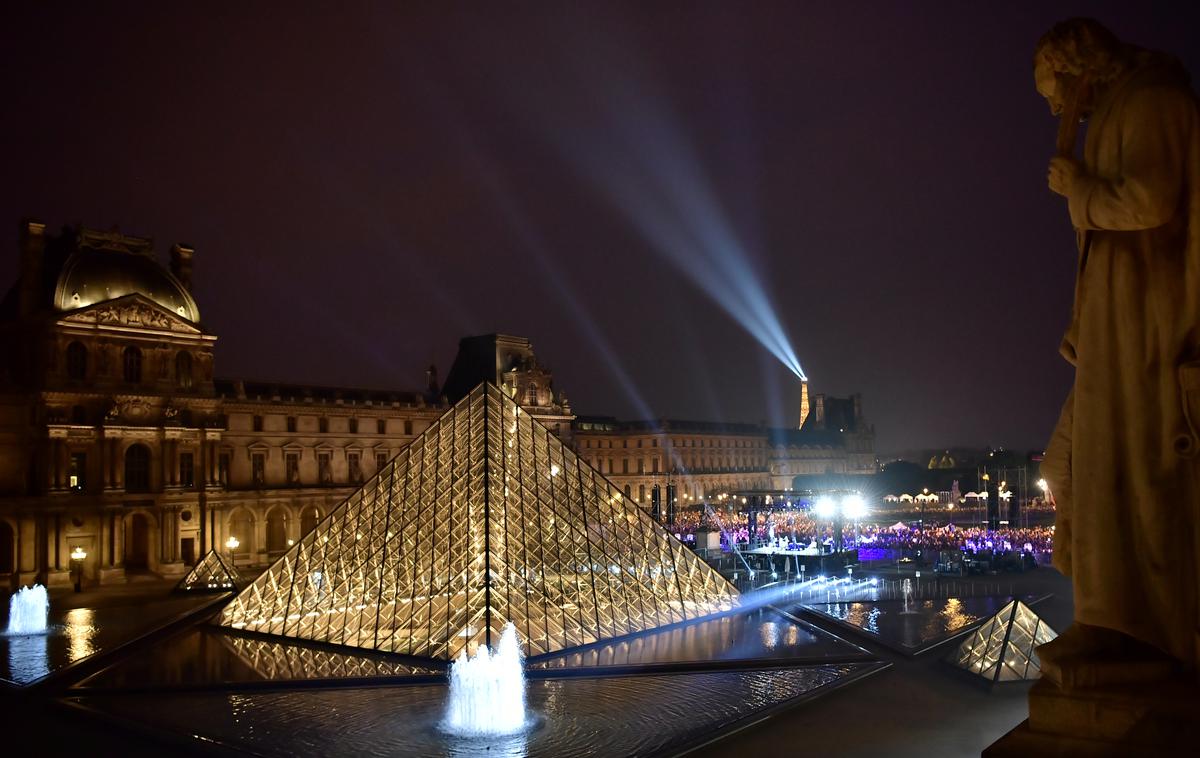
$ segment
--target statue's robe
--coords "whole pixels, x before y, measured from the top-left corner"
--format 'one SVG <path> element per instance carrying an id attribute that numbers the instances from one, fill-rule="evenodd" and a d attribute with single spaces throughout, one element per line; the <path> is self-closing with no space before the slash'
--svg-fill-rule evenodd
<path id="1" fill-rule="evenodd" d="M 1140 54 L 1138 66 L 1111 85 L 1088 122 L 1083 173 L 1068 190 L 1069 214 L 1079 236 L 1080 258 L 1072 320 L 1061 351 L 1075 367 L 1075 380 L 1042 468 L 1058 503 L 1054 565 L 1073 578 L 1076 621 L 1121 631 L 1192 664 L 1200 658 L 1200 615 L 1197 597 L 1200 578 L 1200 514 L 1198 478 L 1200 443 L 1200 113 L 1185 70 L 1166 56 Z"/>

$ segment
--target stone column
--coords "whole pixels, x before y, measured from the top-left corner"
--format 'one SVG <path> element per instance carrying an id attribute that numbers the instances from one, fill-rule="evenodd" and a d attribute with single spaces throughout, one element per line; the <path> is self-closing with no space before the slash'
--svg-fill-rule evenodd
<path id="1" fill-rule="evenodd" d="M 114 566 L 123 566 L 124 554 L 124 550 L 126 543 L 128 524 L 127 520 L 122 516 L 114 512 L 112 516 L 115 541 L 114 550 Z"/>
<path id="2" fill-rule="evenodd" d="M 27 576 L 32 577 L 35 572 L 35 533 L 36 529 L 34 520 L 32 516 L 22 516 L 19 521 L 17 533 L 17 569 L 21 576 L 20 581 L 25 584 Z"/>
<path id="3" fill-rule="evenodd" d="M 97 549 L 96 564 L 101 571 L 110 564 L 107 557 L 109 550 L 108 517 L 106 512 L 100 511 L 98 518 L 98 524 Z"/>
<path id="4" fill-rule="evenodd" d="M 113 440 L 113 484 L 114 488 L 119 489 L 123 487 L 124 461 L 124 457 L 121 453 L 120 448 L 120 440 Z"/>
<path id="5" fill-rule="evenodd" d="M 53 535 L 54 543 L 52 559 L 52 566 L 57 571 L 62 569 L 62 514 L 54 514 Z"/>
<path id="6" fill-rule="evenodd" d="M 254 524 L 254 541 L 255 555 L 260 555 L 265 559 L 267 555 L 267 541 L 266 539 L 267 533 L 265 513 L 261 517 L 256 517 Z"/>
<path id="7" fill-rule="evenodd" d="M 64 474 L 61 463 L 63 442 L 58 439 L 51 439 L 49 442 L 49 450 L 51 477 L 50 486 L 51 490 L 61 490 L 64 486 L 63 480 Z"/>
<path id="8" fill-rule="evenodd" d="M 113 472 L 113 440 L 106 437 L 100 441 L 101 461 L 101 470 L 104 489 L 111 489 L 115 487 Z"/>

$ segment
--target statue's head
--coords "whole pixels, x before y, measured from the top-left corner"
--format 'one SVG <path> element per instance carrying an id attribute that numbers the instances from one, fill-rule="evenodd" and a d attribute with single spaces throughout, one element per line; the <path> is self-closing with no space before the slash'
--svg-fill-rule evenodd
<path id="1" fill-rule="evenodd" d="M 1112 32 L 1095 20 L 1087 18 L 1075 18 L 1058 23 L 1038 41 L 1034 55 L 1034 72 L 1036 89 L 1048 101 L 1052 114 L 1057 115 L 1062 112 L 1066 100 L 1081 78 L 1086 78 L 1093 92 L 1104 87 L 1124 70 L 1128 57 L 1127 48 Z M 1085 102 L 1084 113 L 1092 111 L 1093 102 Z"/>

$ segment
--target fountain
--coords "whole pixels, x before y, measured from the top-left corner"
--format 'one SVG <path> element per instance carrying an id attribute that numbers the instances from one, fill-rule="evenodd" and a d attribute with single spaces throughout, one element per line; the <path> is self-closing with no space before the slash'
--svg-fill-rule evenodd
<path id="1" fill-rule="evenodd" d="M 49 603 L 46 588 L 38 583 L 30 587 L 23 587 L 11 597 L 8 624 L 6 635 L 17 636 L 43 634 L 47 632 L 47 618 Z"/>
<path id="2" fill-rule="evenodd" d="M 909 608 L 913 593 L 913 589 L 912 580 L 907 578 L 903 580 L 901 587 L 902 587 L 903 601 L 904 605 L 901 614 L 913 614 L 917 612 Z"/>
<path id="3" fill-rule="evenodd" d="M 451 666 L 448 704 L 442 728 L 458 736 L 472 737 L 512 735 L 524 731 L 527 727 L 525 681 L 522 651 L 515 627 L 510 621 L 505 627 L 496 650 L 492 651 L 486 646 L 480 646 L 474 657 L 468 657 L 464 650 Z"/>

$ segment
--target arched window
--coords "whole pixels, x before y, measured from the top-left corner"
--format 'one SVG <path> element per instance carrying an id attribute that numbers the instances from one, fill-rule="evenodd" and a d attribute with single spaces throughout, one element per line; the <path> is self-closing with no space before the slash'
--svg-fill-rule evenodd
<path id="1" fill-rule="evenodd" d="M 68 378 L 72 380 L 85 380 L 87 372 L 87 366 L 88 352 L 86 348 L 82 343 L 76 341 L 70 343 L 66 350 L 66 366 Z"/>
<path id="2" fill-rule="evenodd" d="M 139 349 L 131 346 L 125 349 L 123 355 L 123 371 L 124 381 L 128 383 L 135 384 L 140 383 L 142 379 L 142 355 Z"/>
<path id="3" fill-rule="evenodd" d="M 316 506 L 309 506 L 303 510 L 301 517 L 301 536 L 307 535 L 316 527 L 320 520 L 320 512 Z"/>
<path id="4" fill-rule="evenodd" d="M 284 552 L 287 547 L 287 513 L 284 508 L 277 506 L 267 514 L 267 549 L 269 553 L 276 554 Z"/>
<path id="5" fill-rule="evenodd" d="M 147 492 L 150 488 L 150 449 L 140 443 L 129 446 L 125 454 L 125 488 L 127 492 Z"/>
<path id="6" fill-rule="evenodd" d="M 254 552 L 255 520 L 252 514 L 244 508 L 240 508 L 231 517 L 228 534 L 238 541 L 238 546 L 230 551 L 236 556 Z"/>
<path id="7" fill-rule="evenodd" d="M 177 386 L 182 389 L 190 389 L 193 384 L 193 364 L 191 354 L 182 351 L 177 354 L 175 361 L 175 370 Z"/>
<path id="8" fill-rule="evenodd" d="M 536 406 L 538 398 L 536 385 L 531 383 L 527 388 L 527 397 L 526 401 L 528 405 Z"/>

